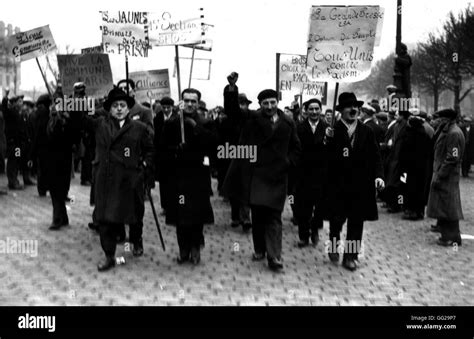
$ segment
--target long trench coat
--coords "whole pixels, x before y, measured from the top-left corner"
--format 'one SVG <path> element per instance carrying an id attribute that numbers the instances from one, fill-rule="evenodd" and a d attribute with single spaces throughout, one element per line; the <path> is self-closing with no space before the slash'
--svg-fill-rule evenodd
<path id="1" fill-rule="evenodd" d="M 127 117 L 121 129 L 117 121 L 110 116 L 93 119 L 88 119 L 88 125 L 95 130 L 96 149 L 95 158 L 92 163 L 93 169 L 93 193 L 91 197 L 91 203 L 95 204 L 95 216 L 98 223 L 102 222 L 122 224 L 133 224 L 139 221 L 136 206 L 144 205 L 145 181 L 145 174 L 152 175 L 152 173 L 147 173 L 152 169 L 153 155 L 153 141 L 146 125 L 138 121 L 134 121 Z"/>
<path id="2" fill-rule="evenodd" d="M 427 211 L 427 215 L 432 218 L 454 221 L 463 219 L 459 184 L 460 178 L 461 164 L 465 146 L 465 141 L 463 133 L 454 121 L 442 126 L 440 126 L 441 130 L 434 147 L 434 156 L 433 175 L 430 188 Z"/>

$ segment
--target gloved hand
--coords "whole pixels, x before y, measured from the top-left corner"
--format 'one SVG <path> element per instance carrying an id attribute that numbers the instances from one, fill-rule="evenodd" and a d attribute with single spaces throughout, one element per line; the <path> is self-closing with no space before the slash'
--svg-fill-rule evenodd
<path id="1" fill-rule="evenodd" d="M 375 181 L 375 183 L 376 189 L 380 190 L 384 189 L 385 185 L 384 180 L 380 178 L 376 178 Z"/>

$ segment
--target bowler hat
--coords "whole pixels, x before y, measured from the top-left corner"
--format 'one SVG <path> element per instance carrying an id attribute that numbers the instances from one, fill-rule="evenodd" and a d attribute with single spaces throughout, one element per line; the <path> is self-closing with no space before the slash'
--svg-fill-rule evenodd
<path id="1" fill-rule="evenodd" d="M 355 105 L 360 107 L 365 103 L 362 101 L 357 100 L 356 95 L 352 92 L 344 92 L 339 95 L 338 102 L 338 104 L 335 109 L 339 111 L 346 107 L 347 107 Z"/>
<path id="2" fill-rule="evenodd" d="M 111 106 L 113 102 L 120 100 L 123 100 L 127 102 L 127 105 L 129 109 L 135 104 L 135 100 L 131 97 L 126 94 L 125 92 L 118 88 L 113 88 L 109 93 L 107 98 L 103 105 L 104 109 L 109 112 Z"/>

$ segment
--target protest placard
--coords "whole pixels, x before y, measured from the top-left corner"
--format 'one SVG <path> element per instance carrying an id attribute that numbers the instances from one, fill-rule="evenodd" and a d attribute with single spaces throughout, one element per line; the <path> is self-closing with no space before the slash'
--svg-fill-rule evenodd
<path id="1" fill-rule="evenodd" d="M 168 69 L 162 69 L 160 70 L 154 70 L 134 72 L 129 73 L 129 78 L 135 82 L 135 99 L 139 102 L 148 102 L 151 100 L 159 100 L 165 96 L 170 96 L 171 94 L 169 80 L 169 76 Z"/>
<path id="2" fill-rule="evenodd" d="M 58 65 L 64 95 L 73 94 L 73 85 L 77 82 L 83 82 L 86 86 L 86 92 L 87 96 L 98 97 L 104 97 L 113 87 L 113 80 L 108 54 L 73 54 L 69 55 L 57 55 Z"/>
<path id="3" fill-rule="evenodd" d="M 18 33 L 8 38 L 7 45 L 8 51 L 14 55 L 17 61 L 21 61 L 21 62 L 39 57 L 39 56 L 46 55 L 56 50 L 56 45 L 49 27 L 49 25 L 44 26 L 27 31 Z"/>
<path id="4" fill-rule="evenodd" d="M 201 9 L 191 10 L 172 10 L 150 13 L 150 18 L 149 37 L 151 46 L 157 46 L 182 45 L 204 43 L 203 27 L 202 27 L 204 15 L 202 13 L 202 7 Z"/>
<path id="5" fill-rule="evenodd" d="M 378 6 L 313 6 L 310 12 L 307 59 L 307 65 L 314 68 L 312 73 L 315 78 L 321 81 L 352 82 L 363 80 L 370 74 L 371 64 L 374 57 L 374 45 L 378 42 L 377 34 L 379 34 L 384 14 L 383 10 Z"/>
<path id="6" fill-rule="evenodd" d="M 81 54 L 91 54 L 100 53 L 104 53 L 103 44 L 99 44 L 101 45 L 85 48 L 81 49 Z"/>
<path id="7" fill-rule="evenodd" d="M 214 25 L 203 23 L 202 28 L 203 34 L 204 32 L 203 39 L 204 39 L 201 43 L 188 45 L 183 45 L 186 47 L 194 48 L 196 49 L 208 51 L 212 51 L 213 45 L 214 29 Z"/>
<path id="8" fill-rule="evenodd" d="M 306 67 L 306 55 L 294 55 L 277 53 L 277 59 L 278 71 L 277 75 L 278 83 L 278 91 L 299 94 L 306 96 L 317 97 L 321 98 L 322 104 L 326 106 L 327 86 L 324 82 L 319 81 L 313 76 L 314 67 Z"/>
<path id="9" fill-rule="evenodd" d="M 135 57 L 148 57 L 148 50 L 149 46 L 148 33 L 149 23 L 148 18 L 149 12 L 125 11 L 101 11 L 102 19 L 102 24 L 101 28 L 102 34 L 102 41 L 105 53 L 110 54 L 120 54 Z"/>
<path id="10" fill-rule="evenodd" d="M 205 58 L 194 58 L 193 66 L 192 79 L 201 80 L 210 80 L 211 66 L 212 60 Z M 190 74 L 192 59 L 193 58 L 181 57 L 178 59 L 180 60 L 181 74 Z M 173 77 L 176 77 L 177 70 L 176 69 L 176 63 L 173 74 Z"/>

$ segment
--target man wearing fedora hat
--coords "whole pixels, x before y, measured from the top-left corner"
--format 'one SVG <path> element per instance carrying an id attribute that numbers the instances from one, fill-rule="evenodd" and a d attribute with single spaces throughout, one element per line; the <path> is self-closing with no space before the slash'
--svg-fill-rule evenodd
<path id="1" fill-rule="evenodd" d="M 340 243 L 340 232 L 347 219 L 347 229 L 346 244 L 352 244 L 351 249 L 345 249 L 342 263 L 344 267 L 352 271 L 356 269 L 362 238 L 364 221 L 378 220 L 378 215 L 375 190 L 384 188 L 383 173 L 383 168 L 379 149 L 374 133 L 371 128 L 358 121 L 359 111 L 364 102 L 358 101 L 354 93 L 345 92 L 340 94 L 336 108 L 341 114 L 341 119 L 334 126 L 327 141 L 329 158 L 328 173 L 328 195 L 329 201 L 328 208 L 330 224 L 330 243 Z M 339 252 L 333 248 L 328 252 L 331 262 L 339 262 Z"/>
<path id="2" fill-rule="evenodd" d="M 438 244 L 442 246 L 461 246 L 461 236 L 459 226 L 459 220 L 463 219 L 459 184 L 461 172 L 461 165 L 465 147 L 465 139 L 462 131 L 456 123 L 457 112 L 452 109 L 444 109 L 436 113 L 439 121 L 435 136 L 433 173 L 428 201 L 427 213 L 428 217 L 437 219 L 437 225 L 442 235 L 438 240 Z"/>
<path id="3" fill-rule="evenodd" d="M 153 148 L 153 139 L 144 123 L 130 119 L 129 113 L 135 102 L 135 100 L 116 87 L 110 91 L 107 99 L 104 103 L 104 109 L 111 114 L 94 119 L 86 117 L 86 128 L 95 131 L 96 145 L 95 158 L 93 162 L 93 191 L 91 195 L 91 203 L 95 205 L 94 212 L 94 218 L 99 227 L 101 245 L 106 257 L 98 266 L 98 271 L 106 271 L 115 265 L 115 254 L 117 239 L 123 232 L 124 224 L 130 224 L 130 241 L 133 245 L 134 256 L 143 254 L 142 228 L 135 226 L 142 222 L 144 213 L 144 192 L 147 185 L 146 178 L 152 178 Z"/>
<path id="4" fill-rule="evenodd" d="M 267 89 L 260 92 L 258 96 L 259 103 L 261 108 L 255 115 L 247 120 L 242 130 L 239 142 L 240 145 L 249 145 L 257 147 L 257 156 L 255 162 L 251 162 L 247 159 L 233 159 L 229 168 L 223 187 L 224 194 L 230 198 L 251 206 L 253 243 L 255 252 L 253 256 L 253 261 L 259 261 L 267 258 L 269 268 L 277 271 L 283 269 L 282 256 L 282 225 L 281 216 L 287 195 L 288 173 L 291 166 L 296 166 L 301 150 L 300 142 L 297 134 L 295 122 L 278 109 L 278 95 L 276 91 Z"/>

